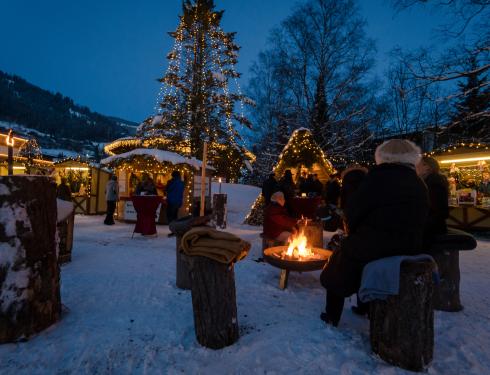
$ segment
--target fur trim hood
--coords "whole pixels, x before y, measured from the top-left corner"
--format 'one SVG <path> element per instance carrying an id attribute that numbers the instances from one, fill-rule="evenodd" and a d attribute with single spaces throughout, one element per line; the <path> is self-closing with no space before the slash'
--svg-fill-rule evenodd
<path id="1" fill-rule="evenodd" d="M 392 139 L 382 143 L 381 145 L 376 148 L 375 157 L 376 164 L 391 163 L 397 163 L 408 164 L 414 166 L 420 162 L 422 156 L 421 153 L 421 149 L 414 143 L 408 140 L 398 139 Z"/>

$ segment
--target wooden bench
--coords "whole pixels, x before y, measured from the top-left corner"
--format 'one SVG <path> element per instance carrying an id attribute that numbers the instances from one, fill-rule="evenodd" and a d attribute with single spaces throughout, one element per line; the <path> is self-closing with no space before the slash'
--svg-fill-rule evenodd
<path id="1" fill-rule="evenodd" d="M 432 261 L 424 261 L 411 263 L 402 263 L 400 270 L 400 286 L 398 295 L 389 297 L 385 300 L 375 300 L 370 303 L 370 340 L 372 349 L 380 358 L 389 363 L 411 371 L 422 371 L 429 365 L 433 358 L 434 336 L 434 317 L 432 296 L 433 292 L 433 273 L 434 265 Z"/>
<path id="2" fill-rule="evenodd" d="M 478 244 L 472 235 L 463 231 L 457 229 L 449 228 L 447 234 L 437 236 L 431 249 L 431 253 L 435 260 L 438 266 L 440 278 L 440 283 L 435 287 L 434 296 L 434 309 L 439 310 L 453 312 L 461 311 L 463 307 L 460 300 L 460 279 L 459 256 L 459 251 L 466 250 L 474 250 Z"/>

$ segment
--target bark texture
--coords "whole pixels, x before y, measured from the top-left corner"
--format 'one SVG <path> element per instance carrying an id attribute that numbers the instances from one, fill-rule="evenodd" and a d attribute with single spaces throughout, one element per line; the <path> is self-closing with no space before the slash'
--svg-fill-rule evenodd
<path id="1" fill-rule="evenodd" d="M 239 330 L 237 316 L 236 296 L 233 264 L 229 265 L 221 263 L 215 261 L 204 257 L 197 256 L 195 257 L 188 257 L 189 262 L 192 287 L 192 298 L 195 330 L 197 341 L 203 346 L 213 349 L 219 349 L 231 345 L 237 341 L 239 337 Z"/>
<path id="2" fill-rule="evenodd" d="M 418 263 L 405 263 L 401 265 L 399 295 L 390 297 L 384 301 L 375 301 L 370 303 L 370 338 L 372 350 L 387 362 L 411 371 L 423 371 L 430 363 L 433 357 L 434 335 L 434 317 L 432 301 L 433 295 L 433 282 L 432 278 L 433 264 L 429 262 L 420 262 Z"/>
<path id="3" fill-rule="evenodd" d="M 59 251 L 58 260 L 60 264 L 71 262 L 73 242 L 74 218 L 74 211 L 67 219 L 62 221 L 57 224 L 59 240 Z"/>
<path id="4" fill-rule="evenodd" d="M 49 178 L 41 176 L 10 176 L 0 178 L 0 194 L 2 203 L 0 207 L 0 343 L 12 342 L 29 337 L 41 331 L 59 320 L 61 312 L 59 269 L 57 254 L 57 245 L 55 236 L 57 212 L 56 199 L 56 186 Z"/>
<path id="5" fill-rule="evenodd" d="M 216 224 L 216 226 L 223 229 L 226 228 L 227 222 L 226 224 L 227 214 L 227 194 L 213 194 L 213 220 Z"/>
<path id="6" fill-rule="evenodd" d="M 434 305 L 434 309 L 451 312 L 461 311 L 463 307 L 460 300 L 460 279 L 459 256 L 459 251 L 446 251 L 433 254 L 433 257 L 437 264 L 440 278 L 439 284 L 435 286 L 433 299 Z"/>

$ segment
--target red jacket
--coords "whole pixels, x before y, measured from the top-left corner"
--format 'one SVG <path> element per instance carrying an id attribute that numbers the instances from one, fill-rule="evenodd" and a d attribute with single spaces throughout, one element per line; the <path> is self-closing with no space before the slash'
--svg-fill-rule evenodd
<path id="1" fill-rule="evenodd" d="M 264 218 L 263 231 L 264 235 L 270 238 L 275 238 L 285 231 L 292 232 L 293 228 L 296 224 L 297 220 L 289 216 L 285 207 L 283 207 L 276 203 L 274 201 L 265 207 L 264 213 Z"/>

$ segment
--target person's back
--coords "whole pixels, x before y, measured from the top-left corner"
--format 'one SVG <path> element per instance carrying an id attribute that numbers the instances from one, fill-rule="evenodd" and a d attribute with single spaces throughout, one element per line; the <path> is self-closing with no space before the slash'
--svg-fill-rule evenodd
<path id="1" fill-rule="evenodd" d="M 277 192 L 272 195 L 271 203 L 266 206 L 264 210 L 263 232 L 266 237 L 277 239 L 284 241 L 287 239 L 296 224 L 296 219 L 289 216 L 284 204 L 285 202 L 283 192 Z"/>
<path id="2" fill-rule="evenodd" d="M 184 185 L 180 177 L 173 177 L 169 182 L 167 186 L 166 193 L 167 191 L 167 202 L 170 204 L 175 205 L 179 207 L 183 204 L 183 199 Z"/>
<path id="3" fill-rule="evenodd" d="M 67 201 L 71 201 L 72 197 L 71 195 L 71 191 L 70 187 L 66 184 L 66 182 L 62 180 L 62 182 L 57 187 L 57 192 L 56 190 L 57 198 L 59 199 Z"/>
<path id="4" fill-rule="evenodd" d="M 106 197 L 106 201 L 117 201 L 118 199 L 118 185 L 117 181 L 111 179 L 107 182 L 105 190 Z"/>

